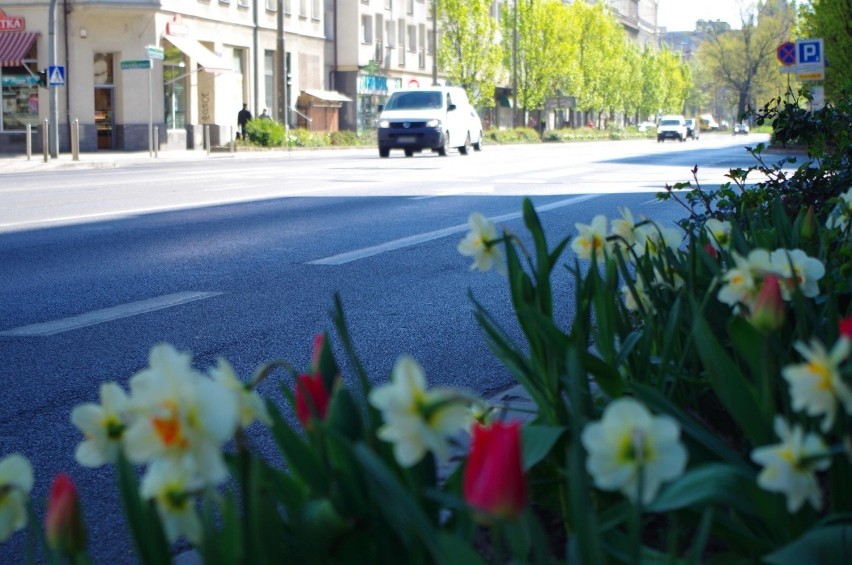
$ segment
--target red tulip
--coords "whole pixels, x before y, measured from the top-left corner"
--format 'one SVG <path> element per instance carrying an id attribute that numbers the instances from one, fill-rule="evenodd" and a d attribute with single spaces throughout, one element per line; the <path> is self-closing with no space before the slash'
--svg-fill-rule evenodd
<path id="1" fill-rule="evenodd" d="M 783 325 L 785 317 L 785 305 L 781 293 L 780 282 L 777 276 L 767 275 L 764 279 L 755 301 L 751 312 L 750 321 L 753 326 L 760 331 L 772 331 L 778 329 Z"/>
<path id="2" fill-rule="evenodd" d="M 848 317 L 843 319 L 839 323 L 839 328 L 840 336 L 848 339 L 852 339 L 852 317 Z"/>
<path id="3" fill-rule="evenodd" d="M 716 248 L 711 244 L 707 242 L 704 246 L 704 248 L 710 256 L 711 255 L 714 259 L 717 258 L 719 254 Z"/>
<path id="4" fill-rule="evenodd" d="M 470 452 L 463 476 L 463 491 L 465 499 L 470 506 L 489 515 L 504 518 L 517 517 L 523 510 L 526 504 L 527 495 L 521 457 L 520 434 L 520 422 L 505 423 L 495 422 L 488 427 L 475 422 L 473 426 Z"/>
<path id="5" fill-rule="evenodd" d="M 299 375 L 296 382 L 295 396 L 297 416 L 303 427 L 309 428 L 312 417 L 317 417 L 322 420 L 325 419 L 329 402 L 329 394 L 326 388 L 321 375 L 317 372 L 312 375 L 306 374 Z"/>
<path id="6" fill-rule="evenodd" d="M 77 492 L 73 482 L 67 474 L 60 474 L 55 477 L 50 493 L 45 523 L 45 528 L 48 544 L 53 550 L 63 555 L 72 556 L 84 550 L 86 535 Z"/>

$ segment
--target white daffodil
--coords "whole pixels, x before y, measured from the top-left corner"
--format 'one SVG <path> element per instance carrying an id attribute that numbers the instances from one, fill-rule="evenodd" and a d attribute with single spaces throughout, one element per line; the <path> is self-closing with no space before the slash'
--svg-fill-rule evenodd
<path id="1" fill-rule="evenodd" d="M 739 304 L 750 304 L 757 291 L 757 286 L 753 275 L 751 266 L 747 260 L 735 252 L 731 254 L 736 266 L 727 270 L 723 275 L 723 280 L 725 283 L 720 289 L 717 295 L 718 300 L 733 307 L 737 308 Z"/>
<path id="2" fill-rule="evenodd" d="M 839 339 L 829 353 L 822 343 L 814 339 L 809 347 L 800 341 L 794 345 L 796 349 L 805 359 L 805 363 L 785 366 L 782 370 L 782 376 L 788 381 L 794 409 L 798 411 L 804 410 L 809 416 L 824 416 L 820 428 L 826 433 L 834 423 L 838 403 L 842 404 L 847 414 L 852 415 L 852 392 L 841 376 L 839 366 L 849 356 L 852 345 L 849 339 Z"/>
<path id="3" fill-rule="evenodd" d="M 831 211 L 826 221 L 826 228 L 830 229 L 837 228 L 842 231 L 846 231 L 852 220 L 852 187 L 845 193 L 839 196 L 840 201 Z"/>
<path id="4" fill-rule="evenodd" d="M 798 424 L 791 429 L 784 417 L 776 416 L 774 424 L 775 432 L 782 441 L 778 444 L 769 445 L 754 449 L 751 454 L 752 460 L 764 467 L 758 476 L 757 484 L 766 491 L 784 493 L 787 498 L 787 508 L 790 513 L 796 513 L 806 501 L 809 501 L 814 508 L 818 510 L 822 507 L 821 491 L 814 472 L 828 469 L 830 462 L 826 445 L 820 437 L 811 433 L 805 434 Z M 820 455 L 827 456 L 820 459 Z"/>
<path id="5" fill-rule="evenodd" d="M 618 237 L 617 244 L 623 244 L 630 248 L 636 243 L 636 236 L 635 231 L 636 227 L 632 212 L 626 208 L 619 208 L 620 218 L 611 221 L 611 234 Z"/>
<path id="6" fill-rule="evenodd" d="M 124 434 L 125 450 L 129 459 L 137 463 L 145 463 L 161 458 L 186 461 L 189 456 L 201 475 L 211 484 L 221 483 L 228 474 L 221 451 L 222 444 L 231 438 L 236 430 L 238 419 L 237 400 L 229 389 L 191 368 L 191 356 L 176 351 L 170 345 L 157 345 L 150 352 L 149 367 L 133 376 L 130 381 L 130 401 L 134 419 Z"/>
<path id="7" fill-rule="evenodd" d="M 676 252 L 683 243 L 684 235 L 679 229 L 663 227 L 653 222 L 648 222 L 637 227 L 635 231 L 636 241 L 634 248 L 636 255 L 640 257 L 644 256 L 647 252 L 652 258 L 664 254 L 665 247 Z"/>
<path id="8" fill-rule="evenodd" d="M 217 366 L 209 371 L 214 381 L 226 387 L 236 395 L 239 415 L 239 426 L 244 429 L 257 420 L 268 426 L 272 425 L 272 420 L 265 403 L 258 393 L 250 388 L 238 378 L 232 366 L 226 360 L 219 358 Z"/>
<path id="9" fill-rule="evenodd" d="M 199 544 L 202 539 L 202 528 L 195 504 L 195 493 L 204 485 L 197 475 L 187 468 L 192 465 L 184 465 L 177 461 L 161 459 L 151 464 L 142 480 L 140 487 L 140 495 L 147 500 L 154 500 L 167 537 L 171 543 L 183 536 L 193 544 Z"/>
<path id="10" fill-rule="evenodd" d="M 593 219 L 591 224 L 586 224 L 576 223 L 575 226 L 580 234 L 571 241 L 571 248 L 579 258 L 589 260 L 595 256 L 599 262 L 604 260 L 606 255 L 606 249 L 607 227 L 608 221 L 605 215 L 596 215 Z"/>
<path id="11" fill-rule="evenodd" d="M 369 395 L 369 402 L 382 413 L 384 424 L 377 432 L 379 438 L 392 443 L 396 460 L 402 467 L 411 467 L 419 461 L 430 450 L 439 460 L 446 461 L 450 454 L 450 439 L 461 431 L 469 429 L 473 419 L 467 403 L 450 391 L 438 390 L 427 391 L 425 377 L 419 364 L 412 358 L 403 355 L 396 363 L 393 369 L 390 383 L 373 389 Z"/>
<path id="12" fill-rule="evenodd" d="M 108 382 L 100 385 L 100 404 L 87 403 L 76 406 L 71 412 L 71 421 L 86 437 L 75 449 L 75 459 L 82 465 L 88 467 L 98 467 L 106 463 L 115 462 L 127 424 L 129 402 L 124 390 L 115 382 Z"/>
<path id="13" fill-rule="evenodd" d="M 624 396 L 612 402 L 605 409 L 602 420 L 588 424 L 582 431 L 581 440 L 588 453 L 586 468 L 597 486 L 604 490 L 619 490 L 632 501 L 637 501 L 640 491 L 642 504 L 648 504 L 654 499 L 662 483 L 675 479 L 684 472 L 687 461 L 687 452 L 680 440 L 680 429 L 676 421 L 667 416 L 653 416 L 640 402 Z"/>
<path id="14" fill-rule="evenodd" d="M 732 227 L 731 223 L 727 221 L 723 221 L 713 218 L 708 218 L 703 226 L 708 235 L 710 244 L 717 250 L 721 250 L 730 244 Z"/>
<path id="15" fill-rule="evenodd" d="M 641 304 L 645 311 L 649 313 L 653 312 L 651 301 L 646 290 L 641 276 L 634 281 L 634 288 L 639 300 L 637 303 L 636 298 L 628 285 L 622 286 L 621 291 L 623 298 L 625 307 L 632 312 L 637 312 L 640 310 L 639 305 Z"/>
<path id="16" fill-rule="evenodd" d="M 16 531 L 25 527 L 27 522 L 27 515 L 26 504 L 34 482 L 33 470 L 29 460 L 19 454 L 11 454 L 0 460 L 0 542 L 4 542 Z"/>
<path id="17" fill-rule="evenodd" d="M 474 260 L 470 270 L 477 269 L 484 272 L 496 267 L 498 272 L 505 273 L 505 266 L 502 259 L 502 254 L 497 241 L 498 237 L 496 229 L 493 223 L 478 212 L 474 212 L 469 217 L 470 231 L 462 241 L 458 244 L 457 249 L 463 256 L 472 256 Z"/>
<path id="18" fill-rule="evenodd" d="M 805 252 L 799 249 L 788 250 L 784 249 L 779 249 L 771 253 L 771 262 L 777 273 L 783 278 L 784 282 L 781 286 L 782 295 L 785 300 L 790 300 L 797 284 L 804 296 L 813 298 L 819 295 L 818 281 L 825 275 L 825 267 L 819 260 L 808 256 Z"/>

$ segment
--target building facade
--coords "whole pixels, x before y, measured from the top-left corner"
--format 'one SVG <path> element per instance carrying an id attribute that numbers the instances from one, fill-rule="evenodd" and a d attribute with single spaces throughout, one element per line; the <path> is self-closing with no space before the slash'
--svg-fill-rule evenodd
<path id="1" fill-rule="evenodd" d="M 277 55 L 277 10 L 282 6 L 287 67 L 288 115 L 295 121 L 298 94 L 307 89 L 324 98 L 328 79 L 324 61 L 326 26 L 323 0 L 45 0 L 25 2 L 0 1 L 0 79 L 2 94 L 0 125 L 0 153 L 24 152 L 26 124 L 33 126 L 37 144 L 43 120 L 58 121 L 59 150 L 69 150 L 70 124 L 78 122 L 81 151 L 149 149 L 149 136 L 156 127 L 158 147 L 191 149 L 203 146 L 205 128 L 212 144 L 223 144 L 235 134 L 237 114 L 245 102 L 255 116 L 265 108 L 279 116 L 277 85 L 282 83 L 283 61 Z M 39 87 L 39 72 L 52 65 L 63 72 L 54 71 L 48 82 L 63 80 L 64 84 Z M 54 99 L 56 120 L 50 118 Z"/>

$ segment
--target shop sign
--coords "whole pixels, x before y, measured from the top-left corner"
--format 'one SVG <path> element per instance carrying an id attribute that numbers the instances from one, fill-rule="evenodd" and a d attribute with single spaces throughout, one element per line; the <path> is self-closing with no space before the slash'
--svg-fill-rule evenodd
<path id="1" fill-rule="evenodd" d="M 0 84 L 4 87 L 12 87 L 32 85 L 36 85 L 38 82 L 38 78 L 33 76 L 25 75 L 5 75 L 5 73 L 0 81 Z"/>
<path id="2" fill-rule="evenodd" d="M 11 16 L 7 16 L 3 10 L 0 10 L 0 31 L 23 31 L 26 27 L 24 17 Z"/>

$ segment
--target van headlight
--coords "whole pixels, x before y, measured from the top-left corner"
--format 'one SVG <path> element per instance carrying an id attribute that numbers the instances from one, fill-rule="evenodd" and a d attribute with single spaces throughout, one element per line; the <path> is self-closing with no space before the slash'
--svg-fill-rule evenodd
<path id="1" fill-rule="evenodd" d="M 384 119 L 378 121 L 378 127 L 381 128 L 389 128 L 390 124 L 389 120 Z"/>
<path id="2" fill-rule="evenodd" d="M 440 128 L 441 126 L 441 120 L 439 119 L 431 119 L 426 122 L 426 126 L 432 128 Z"/>

